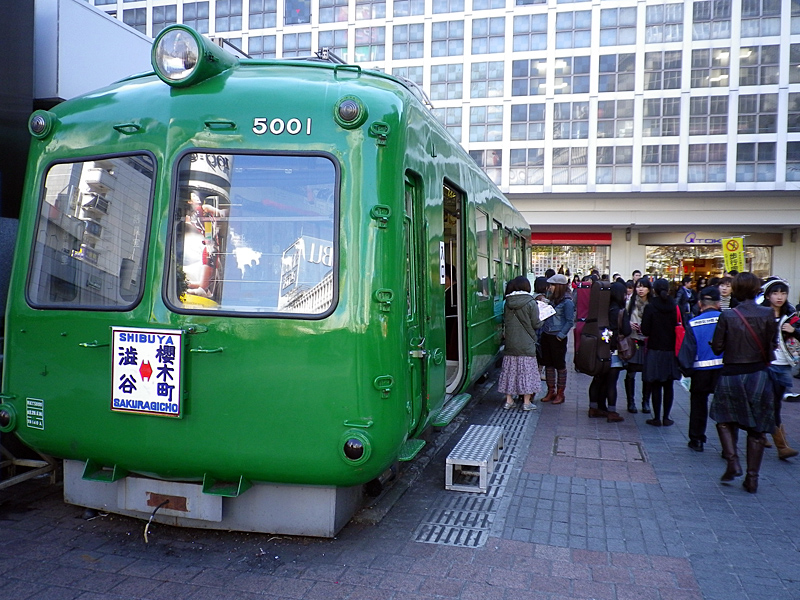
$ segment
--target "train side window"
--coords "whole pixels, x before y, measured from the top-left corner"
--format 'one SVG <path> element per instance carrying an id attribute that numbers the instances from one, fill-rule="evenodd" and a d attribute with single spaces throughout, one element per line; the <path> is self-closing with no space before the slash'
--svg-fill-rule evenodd
<path id="1" fill-rule="evenodd" d="M 414 198 L 415 188 L 412 180 L 406 178 L 405 189 L 405 206 L 404 225 L 406 270 L 407 310 L 407 321 L 413 321 L 416 315 L 417 300 L 416 269 L 416 261 L 414 257 L 414 249 L 418 246 L 415 237 L 414 220 L 415 216 L 414 203 Z"/>
<path id="2" fill-rule="evenodd" d="M 512 268 L 513 237 L 513 235 L 508 229 L 504 229 L 503 232 L 504 256 L 505 266 L 505 274 L 509 280 L 513 279 L 516 275 Z"/>
<path id="3" fill-rule="evenodd" d="M 490 293 L 489 288 L 489 277 L 490 263 L 488 241 L 488 235 L 489 219 L 488 214 L 479 209 L 476 209 L 476 231 L 477 253 L 477 287 L 479 300 L 488 299 Z"/>
<path id="4" fill-rule="evenodd" d="M 494 282 L 494 293 L 498 296 L 503 296 L 504 292 L 504 283 L 502 263 L 503 249 L 503 227 L 499 222 L 493 221 L 492 243 L 493 247 L 492 255 L 494 272 L 491 274 Z"/>
<path id="5" fill-rule="evenodd" d="M 139 301 L 143 287 L 143 274 L 153 192 L 155 161 L 149 153 L 125 156 L 109 157 L 53 165 L 46 174 L 27 287 L 28 303 L 39 308 L 92 308 L 112 310 L 128 310 Z"/>
<path id="6" fill-rule="evenodd" d="M 172 228 L 170 276 L 166 294 L 170 305 L 182 312 L 211 311 L 302 316 L 320 318 L 332 311 L 337 288 L 337 262 L 336 191 L 338 187 L 338 170 L 330 156 L 315 154 L 265 155 L 194 152 L 183 156 L 179 162 L 177 191 Z"/>

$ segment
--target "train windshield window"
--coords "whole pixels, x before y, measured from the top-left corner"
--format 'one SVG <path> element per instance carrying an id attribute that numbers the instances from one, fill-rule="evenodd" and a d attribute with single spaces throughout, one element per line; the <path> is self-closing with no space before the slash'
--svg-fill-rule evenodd
<path id="1" fill-rule="evenodd" d="M 322 316 L 332 309 L 335 291 L 334 268 L 336 252 L 335 201 L 337 170 L 331 159 L 317 155 L 248 155 L 194 153 L 183 156 L 179 164 L 178 196 L 173 226 L 171 290 L 168 295 L 172 304 L 181 311 L 211 311 L 288 314 Z"/>
<path id="2" fill-rule="evenodd" d="M 149 215 L 152 197 L 155 162 L 150 155 L 134 155 L 58 164 L 51 167 L 47 174 L 36 234 L 28 286 L 28 299 L 32 305 L 44 308 L 104 308 L 112 310 L 125 310 L 137 303 L 141 294 Z"/>

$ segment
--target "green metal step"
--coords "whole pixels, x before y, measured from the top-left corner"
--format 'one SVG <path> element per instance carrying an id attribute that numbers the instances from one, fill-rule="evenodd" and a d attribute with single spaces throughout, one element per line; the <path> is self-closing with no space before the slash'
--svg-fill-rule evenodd
<path id="1" fill-rule="evenodd" d="M 435 427 L 442 427 L 447 426 L 471 399 L 471 394 L 463 393 L 455 396 L 447 403 L 433 420 L 431 424 Z"/>
<path id="2" fill-rule="evenodd" d="M 427 443 L 423 440 L 414 438 L 406 440 L 406 441 L 400 449 L 399 460 L 405 462 L 413 460 L 420 451 Z"/>

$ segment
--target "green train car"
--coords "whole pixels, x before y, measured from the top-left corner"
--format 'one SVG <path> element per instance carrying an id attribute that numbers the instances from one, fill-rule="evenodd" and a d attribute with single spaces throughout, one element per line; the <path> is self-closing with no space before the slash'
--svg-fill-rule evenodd
<path id="1" fill-rule="evenodd" d="M 469 397 L 468 387 L 494 364 L 501 342 L 499 311 L 505 282 L 524 272 L 528 224 L 432 115 L 412 83 L 328 58 L 262 61 L 236 58 L 186 26 L 165 28 L 151 51 L 154 70 L 30 116 L 32 143 L 7 309 L 0 428 L 42 453 L 65 459 L 65 499 L 74 504 L 189 526 L 333 536 L 360 505 L 363 485 L 379 478 L 399 460 L 410 460 L 423 445 L 422 433 L 452 417 Z"/>

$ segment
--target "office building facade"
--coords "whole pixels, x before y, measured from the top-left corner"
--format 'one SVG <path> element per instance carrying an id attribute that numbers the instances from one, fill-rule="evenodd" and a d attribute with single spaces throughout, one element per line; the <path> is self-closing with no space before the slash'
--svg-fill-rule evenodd
<path id="1" fill-rule="evenodd" d="M 551 266 L 586 273 L 591 267 L 628 274 L 635 268 L 676 278 L 686 273 L 715 275 L 722 270 L 722 238 L 743 236 L 749 268 L 761 276 L 775 273 L 800 284 L 800 254 L 797 238 L 800 216 L 800 0 L 346 0 L 88 0 L 142 33 L 153 36 L 172 23 L 185 23 L 210 36 L 221 37 L 254 58 L 299 57 L 327 46 L 348 62 L 398 75 L 418 83 L 430 98 L 436 116 L 528 218 L 533 232 L 532 266 L 536 272 Z"/>

